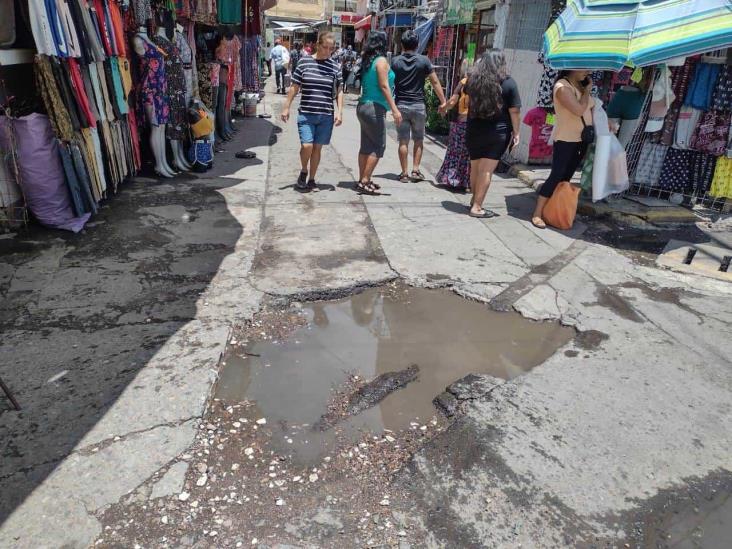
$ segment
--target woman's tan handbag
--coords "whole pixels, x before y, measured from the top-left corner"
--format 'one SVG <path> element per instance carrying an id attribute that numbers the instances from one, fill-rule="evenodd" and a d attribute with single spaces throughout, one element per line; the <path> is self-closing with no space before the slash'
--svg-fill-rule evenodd
<path id="1" fill-rule="evenodd" d="M 558 185 L 544 207 L 542 217 L 547 224 L 553 227 L 563 230 L 571 229 L 576 215 L 578 203 L 578 199 L 581 188 L 574 185 L 567 181 L 562 181 Z"/>

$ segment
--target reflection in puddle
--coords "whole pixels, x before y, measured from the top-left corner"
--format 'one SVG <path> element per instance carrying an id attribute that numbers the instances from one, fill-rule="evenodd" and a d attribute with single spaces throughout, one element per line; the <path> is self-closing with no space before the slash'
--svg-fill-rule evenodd
<path id="1" fill-rule="evenodd" d="M 376 431 L 410 428 L 410 422 L 425 424 L 437 414 L 431 400 L 448 385 L 470 373 L 485 373 L 508 380 L 543 362 L 574 335 L 574 331 L 555 323 L 538 323 L 527 320 L 517 314 L 494 312 L 485 305 L 463 299 L 449 291 L 418 289 L 371 289 L 342 300 L 304 304 L 303 309 L 309 323 L 282 342 L 252 342 L 238 354 L 229 353 L 217 387 L 216 397 L 228 401 L 248 400 L 256 402 L 257 412 L 267 418 L 268 425 L 277 430 L 272 441 L 274 452 L 293 455 L 300 462 L 311 463 L 325 455 L 335 442 L 333 432 L 315 432 L 312 427 L 326 411 L 333 390 L 343 384 L 351 373 L 369 380 L 383 373 L 404 369 L 415 363 L 419 366 L 419 378 L 388 396 L 378 405 L 339 424 L 335 432 L 348 436 L 364 429 Z"/>

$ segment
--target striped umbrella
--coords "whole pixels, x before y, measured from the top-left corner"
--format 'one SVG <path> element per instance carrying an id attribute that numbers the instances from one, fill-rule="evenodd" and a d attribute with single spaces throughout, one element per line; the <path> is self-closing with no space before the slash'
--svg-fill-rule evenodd
<path id="1" fill-rule="evenodd" d="M 549 64 L 556 69 L 578 69 L 619 70 L 626 64 L 645 66 L 665 61 L 671 58 L 696 54 L 732 46 L 732 0 L 644 0 L 640 1 L 608 0 L 567 0 L 567 7 L 546 32 L 544 38 L 544 50 Z"/>

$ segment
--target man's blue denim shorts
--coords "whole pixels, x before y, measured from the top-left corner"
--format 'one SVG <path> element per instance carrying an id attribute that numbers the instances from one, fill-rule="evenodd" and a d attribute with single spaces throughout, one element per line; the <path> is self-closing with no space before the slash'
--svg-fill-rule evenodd
<path id="1" fill-rule="evenodd" d="M 326 145 L 330 143 L 332 133 L 334 124 L 334 119 L 333 115 L 321 114 L 298 114 L 297 121 L 299 134 L 301 143 L 310 144 Z"/>

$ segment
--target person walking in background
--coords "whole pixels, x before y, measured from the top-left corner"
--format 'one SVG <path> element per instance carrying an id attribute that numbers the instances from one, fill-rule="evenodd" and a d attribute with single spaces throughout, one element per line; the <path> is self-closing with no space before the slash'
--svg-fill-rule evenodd
<path id="1" fill-rule="evenodd" d="M 264 57 L 265 65 L 268 71 L 268 76 L 272 76 L 271 55 L 272 48 L 270 42 L 267 42 L 264 51 Z"/>
<path id="2" fill-rule="evenodd" d="M 334 49 L 334 38 L 332 32 L 321 32 L 318 37 L 316 55 L 301 57 L 292 76 L 292 83 L 281 116 L 284 123 L 289 120 L 291 104 L 297 94 L 302 92 L 297 120 L 301 146 L 300 150 L 301 170 L 295 186 L 300 190 L 310 190 L 317 189 L 315 178 L 320 161 L 322 146 L 330 143 L 333 127 L 342 124 L 343 94 L 341 87 L 341 72 L 338 64 L 331 56 Z M 332 105 L 336 99 L 336 110 Z"/>
<path id="3" fill-rule="evenodd" d="M 353 50 L 351 45 L 348 45 L 346 49 L 342 51 L 341 62 L 342 70 L 343 88 L 346 93 L 348 89 L 348 81 L 356 63 L 357 55 Z"/>
<path id="4" fill-rule="evenodd" d="M 302 43 L 298 42 L 294 44 L 294 48 L 290 54 L 290 68 L 294 76 L 294 74 L 298 63 L 302 57 Z"/>
<path id="5" fill-rule="evenodd" d="M 593 83 L 589 76 L 589 71 L 574 70 L 570 71 L 560 71 L 553 90 L 553 99 L 555 111 L 555 122 L 552 164 L 550 175 L 540 188 L 535 209 L 531 222 L 538 228 L 545 228 L 546 224 L 543 218 L 544 207 L 558 185 L 562 181 L 570 181 L 585 156 L 589 143 L 583 141 L 584 128 L 593 126 L 592 108 L 596 105 L 594 98 L 590 95 Z"/>
<path id="6" fill-rule="evenodd" d="M 490 49 L 484 53 L 467 78 L 464 88 L 469 99 L 466 132 L 466 142 L 470 159 L 470 181 L 473 194 L 469 213 L 470 217 L 485 218 L 493 217 L 495 213 L 482 207 L 486 195 L 494 172 L 500 159 L 509 146 L 515 147 L 519 141 L 521 103 L 517 84 L 507 73 L 506 61 L 503 52 L 497 49 Z"/>
<path id="7" fill-rule="evenodd" d="M 386 144 L 386 132 L 385 121 L 387 109 L 391 110 L 397 128 L 402 123 L 402 116 L 393 98 L 394 75 L 386 58 L 387 36 L 384 31 L 370 31 L 363 49 L 361 70 L 362 76 L 362 93 L 356 110 L 361 129 L 359 156 L 359 181 L 357 187 L 359 193 L 377 195 L 380 186 L 372 182 L 371 178 L 379 159 L 383 157 Z"/>
<path id="8" fill-rule="evenodd" d="M 282 44 L 281 39 L 277 38 L 275 41 L 275 45 L 272 49 L 270 54 L 275 67 L 275 72 L 277 92 L 284 94 L 286 86 L 286 81 L 285 77 L 287 73 L 290 58 L 288 50 Z"/>
<path id="9" fill-rule="evenodd" d="M 457 86 L 444 108 L 439 111 L 443 116 L 452 108 L 457 108 L 457 117 L 451 121 L 447 148 L 442 165 L 436 176 L 437 182 L 448 186 L 456 190 L 470 191 L 470 158 L 465 139 L 468 110 L 468 97 L 464 90 L 467 78 L 463 77 Z"/>
<path id="10" fill-rule="evenodd" d="M 424 90 L 425 81 L 429 79 L 440 103 L 440 109 L 444 109 L 446 102 L 442 87 L 429 58 L 415 52 L 419 42 L 418 35 L 412 30 L 406 30 L 401 37 L 401 42 L 404 52 L 393 59 L 391 66 L 395 76 L 395 91 L 396 105 L 402 115 L 402 122 L 397 128 L 399 147 L 398 151 L 401 167 L 400 182 L 423 181 L 425 177 L 420 170 L 426 119 L 426 110 Z M 410 135 L 414 142 L 413 151 L 413 165 L 410 177 L 407 172 Z"/>

